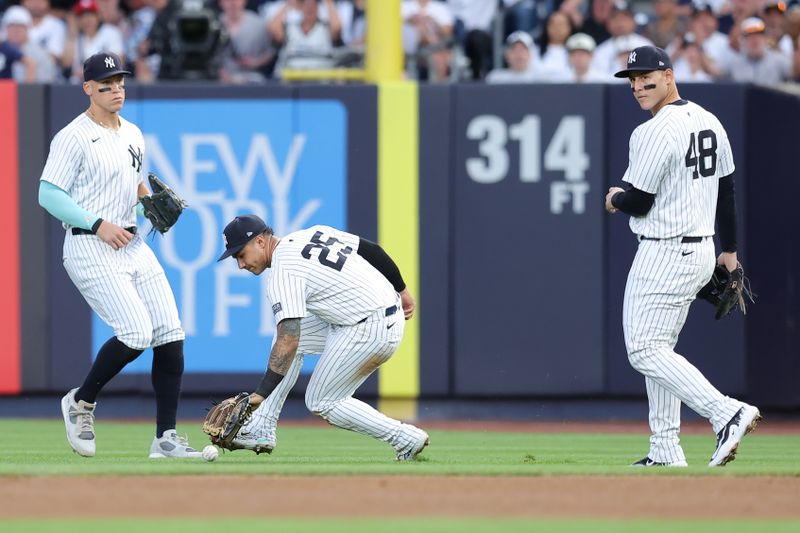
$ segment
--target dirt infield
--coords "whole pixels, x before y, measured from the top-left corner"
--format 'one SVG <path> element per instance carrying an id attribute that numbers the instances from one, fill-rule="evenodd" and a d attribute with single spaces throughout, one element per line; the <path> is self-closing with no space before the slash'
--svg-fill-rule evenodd
<path id="1" fill-rule="evenodd" d="M 164 517 L 240 516 L 245 509 L 252 516 L 287 517 L 396 517 L 419 516 L 457 517 L 511 517 L 704 518 L 800 518 L 800 508 L 797 503 L 800 492 L 800 479 L 761 477 L 586 477 L 582 476 L 530 477 L 375 476 L 365 477 L 267 477 L 233 476 L 207 478 L 172 476 L 157 477 L 44 477 L 6 478 L 0 487 L 0 517 Z"/>

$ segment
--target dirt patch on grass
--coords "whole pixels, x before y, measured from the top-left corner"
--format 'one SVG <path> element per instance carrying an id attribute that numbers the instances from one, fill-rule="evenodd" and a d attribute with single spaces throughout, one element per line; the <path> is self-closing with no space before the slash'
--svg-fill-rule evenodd
<path id="1" fill-rule="evenodd" d="M 186 476 L 152 477 L 125 476 L 121 477 L 6 477 L 0 485 L 0 518 L 121 517 L 211 517 L 247 515 L 273 517 L 382 517 L 387 516 L 498 517 L 717 518 L 800 518 L 800 479 L 779 477 L 605 477 L 595 476 L 521 477 L 383 476 L 290 476 Z"/>

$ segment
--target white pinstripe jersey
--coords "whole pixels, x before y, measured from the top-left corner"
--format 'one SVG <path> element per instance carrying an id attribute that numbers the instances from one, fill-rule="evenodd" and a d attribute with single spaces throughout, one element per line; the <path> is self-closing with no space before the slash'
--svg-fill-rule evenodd
<path id="1" fill-rule="evenodd" d="M 119 130 L 114 132 L 95 123 L 85 113 L 81 114 L 56 134 L 51 143 L 50 150 L 41 178 L 66 191 L 79 206 L 93 214 L 122 227 L 130 227 L 136 224 L 135 206 L 138 200 L 137 191 L 142 178 L 142 165 L 145 145 L 142 133 L 137 126 L 121 117 Z"/>
<path id="2" fill-rule="evenodd" d="M 354 325 L 378 309 L 389 307 L 397 301 L 397 296 L 392 286 L 384 276 L 357 253 L 360 237 L 328 226 L 317 225 L 310 228 L 291 233 L 283 237 L 273 252 L 271 274 L 267 289 L 277 323 L 286 318 L 302 318 L 311 313 L 328 323 L 336 325 Z"/>
<path id="3" fill-rule="evenodd" d="M 680 236 L 713 236 L 718 190 L 718 179 L 734 173 L 734 164 L 730 144 L 725 130 L 716 117 L 695 103 L 683 100 L 678 103 L 664 106 L 655 116 L 635 129 L 629 142 L 629 165 L 623 177 L 624 181 L 645 192 L 655 194 L 655 201 L 650 211 L 644 217 L 630 217 L 630 227 L 635 234 L 653 238 L 670 238 Z"/>

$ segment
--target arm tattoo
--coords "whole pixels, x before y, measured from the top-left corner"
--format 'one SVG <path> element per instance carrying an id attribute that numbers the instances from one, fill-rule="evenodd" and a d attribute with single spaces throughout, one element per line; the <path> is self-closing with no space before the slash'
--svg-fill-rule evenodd
<path id="1" fill-rule="evenodd" d="M 270 355 L 269 362 L 269 368 L 280 375 L 286 375 L 296 353 L 298 347 L 301 327 L 299 318 L 289 318 L 281 321 L 277 327 L 277 338 Z"/>

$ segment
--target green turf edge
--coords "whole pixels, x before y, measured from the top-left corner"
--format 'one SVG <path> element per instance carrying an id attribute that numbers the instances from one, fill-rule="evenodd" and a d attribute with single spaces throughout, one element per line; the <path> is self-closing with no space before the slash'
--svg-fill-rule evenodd
<path id="1" fill-rule="evenodd" d="M 4 530 L 19 533 L 101 533 L 139 533 L 143 531 L 165 531 L 195 533 L 218 533 L 222 531 L 255 531 L 259 530 L 306 533 L 318 533 L 322 531 L 334 533 L 421 533 L 451 531 L 462 533 L 511 533 L 519 531 L 550 531 L 568 533 L 615 533 L 638 532 L 659 533 L 724 531 L 728 533 L 752 532 L 787 533 L 800 531 L 800 520 L 656 520 L 562 519 L 471 519 L 424 518 L 402 519 L 344 519 L 336 518 L 314 519 L 251 518 L 202 520 L 190 519 L 144 519 L 122 517 L 118 519 L 93 519 L 3 520 Z"/>

